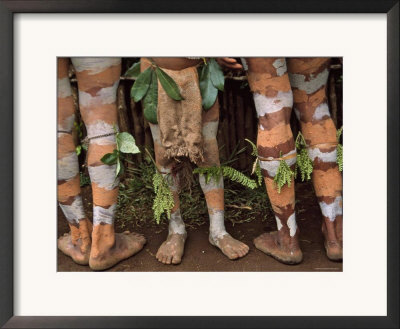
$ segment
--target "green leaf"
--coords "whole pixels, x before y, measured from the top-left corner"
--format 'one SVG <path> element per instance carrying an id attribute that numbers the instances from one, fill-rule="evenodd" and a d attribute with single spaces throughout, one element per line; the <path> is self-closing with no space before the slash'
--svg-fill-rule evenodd
<path id="1" fill-rule="evenodd" d="M 156 73 L 153 70 L 152 73 L 151 84 L 147 93 L 143 100 L 143 104 L 144 110 L 143 109 L 144 116 L 149 122 L 153 124 L 158 124 L 157 117 L 158 93 L 158 85 Z"/>
<path id="2" fill-rule="evenodd" d="M 140 74 L 134 83 L 131 90 L 131 98 L 133 98 L 135 102 L 137 102 L 141 100 L 146 94 L 148 90 L 151 83 L 152 71 L 154 71 L 150 67 Z"/>
<path id="3" fill-rule="evenodd" d="M 168 74 L 158 67 L 156 67 L 156 73 L 159 80 L 163 88 L 166 92 L 168 96 L 175 100 L 180 101 L 178 100 L 183 100 L 183 98 L 180 93 L 179 89 L 176 83 L 175 82 Z"/>
<path id="4" fill-rule="evenodd" d="M 121 176 L 123 175 L 124 171 L 124 166 L 122 162 L 118 157 L 117 160 L 116 173 L 116 177 Z"/>
<path id="5" fill-rule="evenodd" d="M 224 75 L 222 70 L 218 63 L 217 63 L 215 59 L 211 59 L 209 62 L 210 70 L 211 80 L 214 86 L 215 87 L 221 91 L 224 91 Z"/>
<path id="6" fill-rule="evenodd" d="M 125 76 L 128 76 L 133 78 L 137 78 L 140 74 L 140 61 L 135 63 L 126 71 Z"/>
<path id="7" fill-rule="evenodd" d="M 202 99 L 202 104 L 204 109 L 207 110 L 211 108 L 214 104 L 216 100 L 218 94 L 218 90 L 213 84 L 211 80 L 210 65 L 204 65 L 201 72 L 200 79 L 200 88 Z"/>
<path id="8" fill-rule="evenodd" d="M 117 134 L 117 142 L 118 148 L 121 152 L 126 153 L 130 153 L 135 154 L 140 152 L 139 148 L 135 145 L 135 140 L 132 135 L 126 132 L 122 132 Z"/>
<path id="9" fill-rule="evenodd" d="M 102 162 L 108 165 L 113 165 L 118 162 L 117 161 L 119 158 L 119 154 L 117 150 L 114 150 L 113 153 L 108 153 L 104 155 L 101 159 Z"/>
<path id="10" fill-rule="evenodd" d="M 82 150 L 82 146 L 81 145 L 77 145 L 79 146 L 76 146 L 75 151 L 78 156 L 80 155 Z"/>

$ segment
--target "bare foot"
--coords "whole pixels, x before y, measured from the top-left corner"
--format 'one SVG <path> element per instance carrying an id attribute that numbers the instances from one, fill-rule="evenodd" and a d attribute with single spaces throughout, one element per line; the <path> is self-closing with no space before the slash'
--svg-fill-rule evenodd
<path id="1" fill-rule="evenodd" d="M 285 239 L 280 237 L 278 231 L 268 233 L 264 233 L 257 237 L 254 241 L 255 247 L 270 256 L 285 264 L 297 264 L 301 262 L 303 257 L 302 252 L 298 245 L 297 238 L 297 234 L 292 238 L 287 238 Z"/>
<path id="2" fill-rule="evenodd" d="M 230 235 L 227 233 L 222 236 L 223 237 L 217 238 L 213 238 L 210 234 L 209 238 L 209 242 L 213 245 L 219 248 L 228 258 L 232 260 L 237 259 L 243 257 L 248 253 L 249 249 L 249 247 L 245 244 L 235 239 Z"/>
<path id="3" fill-rule="evenodd" d="M 96 270 L 104 270 L 109 268 L 113 266 L 119 262 L 130 257 L 140 251 L 146 243 L 146 239 L 143 235 L 136 233 L 125 232 L 123 233 L 115 233 L 115 243 L 113 247 L 103 254 L 96 257 L 90 256 L 89 261 L 89 265 L 91 269 Z"/>
<path id="4" fill-rule="evenodd" d="M 325 240 L 324 244 L 327 256 L 330 260 L 334 261 L 338 261 L 342 260 L 343 256 L 343 251 L 341 238 L 340 240 L 337 235 L 336 221 L 332 222 L 329 220 L 323 220 L 322 227 L 322 231 Z"/>
<path id="5" fill-rule="evenodd" d="M 159 248 L 156 257 L 159 262 L 166 264 L 180 264 L 184 251 L 184 246 L 187 234 L 179 234 L 175 233 L 173 234 L 169 234 L 166 240 L 162 244 Z"/>
<path id="6" fill-rule="evenodd" d="M 82 265 L 88 265 L 89 263 L 90 248 L 82 248 L 82 239 L 77 239 L 75 243 L 72 242 L 71 233 L 66 233 L 58 239 L 58 248 L 66 255 L 72 258 L 75 263 Z M 82 251 L 82 249 L 85 250 L 86 251 Z"/>

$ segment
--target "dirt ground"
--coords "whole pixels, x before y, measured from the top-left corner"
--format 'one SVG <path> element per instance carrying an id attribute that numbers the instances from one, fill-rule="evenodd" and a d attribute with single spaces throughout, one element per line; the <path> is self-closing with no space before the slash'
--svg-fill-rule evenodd
<path id="1" fill-rule="evenodd" d="M 321 215 L 311 183 L 296 183 L 297 215 L 297 222 L 300 229 L 300 243 L 304 256 L 303 262 L 298 265 L 285 265 L 266 255 L 254 247 L 253 239 L 262 233 L 276 229 L 275 221 L 272 217 L 270 221 L 264 222 L 257 220 L 247 223 L 233 225 L 227 220 L 225 224 L 228 232 L 234 237 L 249 245 L 250 251 L 244 258 L 232 261 L 227 258 L 215 247 L 208 243 L 208 225 L 203 225 L 198 228 L 189 228 L 184 257 L 180 265 L 165 265 L 157 261 L 155 257 L 158 248 L 167 236 L 167 227 L 165 223 L 160 225 L 159 230 L 152 227 L 135 228 L 129 225 L 124 230 L 129 230 L 144 234 L 147 239 L 147 243 L 142 251 L 130 258 L 119 263 L 107 271 L 161 271 L 170 272 L 203 271 L 207 272 L 214 271 L 316 271 L 342 271 L 342 262 L 331 262 L 326 256 L 323 244 L 323 239 L 321 231 Z M 75 264 L 70 258 L 58 251 L 58 272 L 71 272 L 91 271 L 89 267 Z M 68 231 L 68 225 L 60 208 L 58 214 L 58 237 Z M 90 187 L 85 187 L 83 193 L 84 201 L 90 200 Z"/>

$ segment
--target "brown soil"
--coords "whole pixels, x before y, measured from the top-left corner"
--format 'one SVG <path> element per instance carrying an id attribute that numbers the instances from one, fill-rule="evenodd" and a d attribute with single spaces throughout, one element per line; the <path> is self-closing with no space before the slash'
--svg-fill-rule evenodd
<path id="1" fill-rule="evenodd" d="M 296 201 L 297 220 L 300 231 L 300 245 L 304 255 L 304 261 L 298 265 L 285 265 L 266 255 L 254 247 L 253 239 L 262 233 L 270 231 L 275 229 L 275 220 L 272 218 L 266 222 L 255 220 L 249 223 L 237 224 L 233 228 L 230 222 L 226 220 L 226 227 L 233 237 L 237 238 L 250 246 L 249 254 L 243 258 L 234 261 L 230 260 L 208 242 L 208 225 L 203 225 L 198 228 L 188 230 L 188 238 L 186 242 L 186 250 L 180 265 L 165 265 L 157 261 L 155 257 L 158 248 L 167 236 L 167 227 L 165 223 L 156 228 L 150 227 L 134 228 L 131 224 L 123 229 L 133 231 L 144 234 L 148 241 L 143 250 L 136 255 L 116 265 L 107 271 L 175 271 L 179 272 L 188 271 L 279 271 L 342 271 L 342 263 L 331 261 L 326 257 L 321 230 L 321 214 L 311 183 L 296 183 Z M 77 272 L 84 271 L 91 271 L 89 267 L 76 264 L 68 257 L 58 251 L 58 271 L 64 272 L 71 271 Z M 67 222 L 59 208 L 58 215 L 58 237 L 69 230 Z M 90 187 L 85 187 L 83 191 L 83 198 L 86 205 L 91 202 Z M 119 226 L 116 222 L 117 231 L 123 231 L 118 229 Z"/>

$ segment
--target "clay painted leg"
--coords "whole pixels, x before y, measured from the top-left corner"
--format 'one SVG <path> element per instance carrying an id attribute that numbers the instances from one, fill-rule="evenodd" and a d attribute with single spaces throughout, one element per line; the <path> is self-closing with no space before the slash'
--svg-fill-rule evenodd
<path id="1" fill-rule="evenodd" d="M 223 176 L 216 182 L 213 178 L 207 183 L 203 174 L 199 175 L 200 184 L 206 199 L 210 221 L 210 227 L 209 240 L 211 244 L 217 247 L 230 259 L 235 259 L 246 256 L 250 248 L 245 244 L 235 239 L 226 231 L 224 223 L 224 191 Z M 207 112 L 203 111 L 203 130 L 202 128 L 204 143 L 204 162 L 199 163 L 199 167 L 211 167 L 220 165 L 219 156 L 219 151 L 216 138 L 218 129 L 219 111 L 219 106 L 218 101 Z"/>
<path id="2" fill-rule="evenodd" d="M 89 264 L 89 256 L 90 252 L 92 224 L 86 217 L 83 207 L 80 188 L 79 167 L 78 160 L 72 135 L 73 124 L 75 119 L 73 99 L 68 74 L 69 58 L 58 58 L 58 80 L 57 84 L 58 94 L 57 110 L 58 112 L 58 152 L 57 156 L 58 166 L 58 199 L 60 207 L 69 223 L 70 233 L 66 234 L 58 239 L 58 248 L 65 254 L 69 256 L 78 264 L 85 265 Z"/>
<path id="3" fill-rule="evenodd" d="M 161 146 L 159 125 L 150 124 L 150 126 L 153 138 L 155 150 L 155 154 L 157 167 L 167 181 L 173 195 L 174 201 L 174 206 L 171 212 L 171 217 L 169 221 L 169 229 L 167 238 L 158 249 L 156 256 L 157 260 L 165 264 L 178 264 L 181 262 L 184 251 L 184 247 L 187 235 L 184 222 L 181 216 L 179 194 L 179 176 L 172 173 L 172 169 L 176 164 L 174 160 L 168 159 L 165 155 L 165 149 Z"/>
<path id="4" fill-rule="evenodd" d="M 293 58 L 288 61 L 289 74 L 294 96 L 294 108 L 301 125 L 301 129 L 307 143 L 309 156 L 313 161 L 313 172 L 312 179 L 323 217 L 322 229 L 325 239 L 325 246 L 328 258 L 332 260 L 342 260 L 342 178 L 336 162 L 336 128 L 330 116 L 326 94 L 326 85 L 329 73 L 329 58 Z"/>
<path id="5" fill-rule="evenodd" d="M 113 133 L 117 123 L 116 93 L 119 81 L 121 66 L 120 58 L 72 58 L 78 81 L 80 110 L 87 129 L 88 138 L 102 135 L 111 134 L 108 136 L 92 139 L 91 138 L 88 151 L 88 168 L 92 184 L 93 200 L 93 223 L 92 246 L 88 265 L 95 270 L 103 270 L 111 267 L 120 261 L 133 255 L 142 249 L 146 239 L 139 234 L 126 232 L 119 234 L 114 232 L 114 215 L 117 201 L 119 180 L 115 178 L 116 165 L 109 166 L 101 162 L 101 158 L 107 153 L 112 153 L 116 146 L 116 138 Z"/>
<path id="6" fill-rule="evenodd" d="M 262 234 L 254 240 L 256 248 L 286 264 L 296 264 L 302 261 L 302 254 L 298 241 L 299 231 L 297 227 L 294 208 L 295 202 L 294 179 L 290 186 L 284 185 L 279 194 L 274 180 L 280 161 L 272 159 L 283 158 L 293 171 L 296 160 L 296 151 L 290 124 L 290 116 L 293 103 L 293 97 L 287 72 L 285 59 L 279 58 L 247 58 L 249 84 L 252 91 L 259 120 L 257 144 L 259 156 L 265 160 L 260 162 L 268 194 L 276 219 L 278 231 Z"/>

